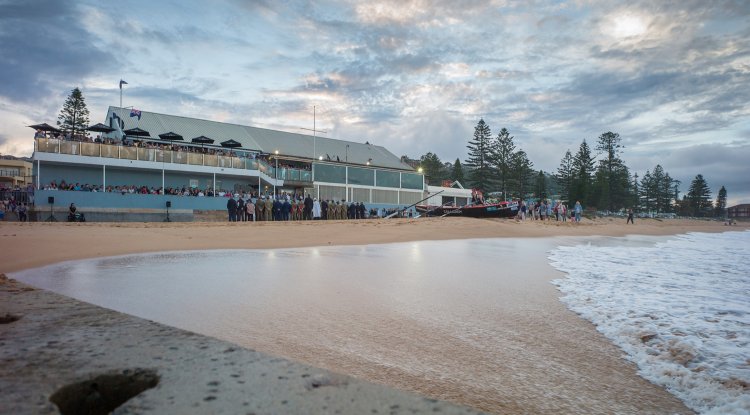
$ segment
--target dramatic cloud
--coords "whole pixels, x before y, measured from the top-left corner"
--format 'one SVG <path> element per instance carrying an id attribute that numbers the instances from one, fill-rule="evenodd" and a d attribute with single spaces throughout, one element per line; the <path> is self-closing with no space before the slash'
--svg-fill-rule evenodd
<path id="1" fill-rule="evenodd" d="M 327 137 L 374 142 L 398 154 L 416 158 L 431 151 L 445 161 L 465 160 L 467 143 L 479 118 L 484 118 L 494 133 L 506 127 L 539 170 L 555 171 L 566 149 L 576 150 L 584 137 L 591 143 L 604 131 L 619 132 L 626 146 L 623 156 L 631 168 L 641 174 L 659 163 L 686 187 L 696 174 L 702 173 L 712 187 L 727 186 L 731 202 L 750 201 L 750 181 L 745 173 L 750 131 L 750 2 L 742 1 L 619 2 L 615 1 L 580 2 L 491 0 L 479 1 L 420 0 L 287 2 L 227 0 L 209 4 L 189 0 L 176 5 L 142 0 L 120 3 L 0 0 L 0 75 L 5 82 L 0 86 L 0 151 L 31 154 L 28 123 L 53 122 L 68 92 L 77 85 L 83 89 L 94 122 L 119 101 L 118 80 L 129 81 L 123 92 L 123 104 L 152 111 L 302 132 L 299 128 L 312 128 L 312 111 L 316 108 L 316 125 Z"/>

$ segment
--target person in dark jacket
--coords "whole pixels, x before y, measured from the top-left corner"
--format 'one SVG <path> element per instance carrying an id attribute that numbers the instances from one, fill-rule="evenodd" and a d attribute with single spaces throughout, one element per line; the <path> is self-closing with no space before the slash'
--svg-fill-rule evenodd
<path id="1" fill-rule="evenodd" d="M 322 200 L 321 203 L 321 219 L 323 220 L 327 220 L 328 218 L 328 213 L 327 215 L 328 209 L 328 203 L 326 200 Z"/>
<path id="2" fill-rule="evenodd" d="M 306 220 L 312 220 L 313 201 L 309 194 L 307 194 L 305 199 L 304 202 L 303 219 Z"/>
<path id="3" fill-rule="evenodd" d="M 282 205 L 278 198 L 274 198 L 272 206 L 273 218 L 274 221 L 280 221 L 281 219 L 281 209 Z"/>
<path id="4" fill-rule="evenodd" d="M 245 221 L 245 204 L 244 200 L 240 197 L 237 201 L 237 213 L 236 220 L 242 222 L 240 221 Z"/>
<path id="5" fill-rule="evenodd" d="M 281 208 L 281 212 L 282 220 L 287 221 L 291 220 L 290 219 L 291 204 L 287 198 L 285 198 L 282 204 Z"/>
<path id="6" fill-rule="evenodd" d="M 232 198 L 231 196 L 227 202 L 227 207 L 229 219 L 230 222 L 235 222 L 236 220 L 237 208 L 238 207 L 237 202 L 233 197 Z"/>

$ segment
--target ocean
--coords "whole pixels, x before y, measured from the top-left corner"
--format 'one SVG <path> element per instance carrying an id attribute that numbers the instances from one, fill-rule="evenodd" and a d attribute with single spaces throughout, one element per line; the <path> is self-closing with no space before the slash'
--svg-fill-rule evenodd
<path id="1" fill-rule="evenodd" d="M 550 252 L 549 258 L 553 266 L 567 275 L 553 282 L 563 294 L 562 301 L 573 311 L 594 324 L 598 330 L 623 350 L 625 358 L 637 364 L 641 377 L 665 388 L 694 410 L 703 414 L 750 414 L 750 231 L 709 234 L 694 233 L 673 237 L 651 244 L 646 243 L 630 245 L 590 243 L 558 247 Z"/>

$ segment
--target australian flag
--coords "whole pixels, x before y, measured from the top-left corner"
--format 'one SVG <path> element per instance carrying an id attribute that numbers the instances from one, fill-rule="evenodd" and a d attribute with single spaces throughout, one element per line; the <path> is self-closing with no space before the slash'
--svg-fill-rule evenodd
<path id="1" fill-rule="evenodd" d="M 130 116 L 131 117 L 138 117 L 138 120 L 142 119 L 141 118 L 141 111 L 136 109 L 131 109 Z"/>

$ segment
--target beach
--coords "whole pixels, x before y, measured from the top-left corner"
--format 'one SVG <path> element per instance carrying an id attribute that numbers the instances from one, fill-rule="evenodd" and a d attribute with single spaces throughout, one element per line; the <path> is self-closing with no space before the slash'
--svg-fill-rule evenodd
<path id="1" fill-rule="evenodd" d="M 640 235 L 666 236 L 691 232 L 718 232 L 747 229 L 744 225 L 729 228 L 717 221 L 639 219 L 635 225 L 626 225 L 623 219 L 597 219 L 574 223 L 449 218 L 435 219 L 267 223 L 140 223 L 32 224 L 0 223 L 0 237 L 3 243 L 1 272 L 8 273 L 70 260 L 152 252 L 218 249 L 270 249 L 364 245 L 416 241 L 440 241 L 485 238 L 503 238 L 524 249 L 511 252 L 515 260 L 503 271 L 516 277 L 505 280 L 507 291 L 493 293 L 497 313 L 486 318 L 500 335 L 486 340 L 486 333 L 477 333 L 470 348 L 453 336 L 404 319 L 374 305 L 350 316 L 337 317 L 336 309 L 326 310 L 324 302 L 308 305 L 327 312 L 328 323 L 339 330 L 327 333 L 331 336 L 366 338 L 367 350 L 382 350 L 385 361 L 342 350 L 336 352 L 315 342 L 314 335 L 295 322 L 295 316 L 307 310 L 290 305 L 287 310 L 290 329 L 277 334 L 278 328 L 258 326 L 249 339 L 239 339 L 223 332 L 204 333 L 232 343 L 365 380 L 494 413 L 693 413 L 671 394 L 637 376 L 636 367 L 622 359 L 620 350 L 558 300 L 560 295 L 550 281 L 561 276 L 546 260 L 546 251 L 555 245 L 551 238 Z M 399 344 L 355 323 L 369 320 L 380 325 L 379 332 L 417 333 L 411 340 L 405 335 Z M 353 309 L 369 299 L 355 288 L 344 288 L 343 304 L 350 302 Z M 482 360 L 482 350 L 488 342 L 501 345 L 490 360 Z M 289 303 L 304 303 L 306 296 L 289 286 Z M 466 379 L 453 375 L 462 371 Z"/>

